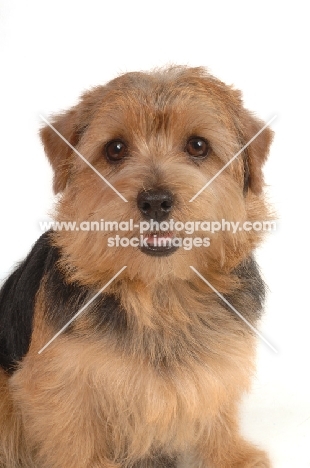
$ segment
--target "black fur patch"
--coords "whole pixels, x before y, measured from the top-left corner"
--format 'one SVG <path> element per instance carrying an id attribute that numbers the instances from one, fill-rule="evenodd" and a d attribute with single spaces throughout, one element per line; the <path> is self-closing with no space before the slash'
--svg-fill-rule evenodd
<path id="1" fill-rule="evenodd" d="M 0 291 L 0 365 L 9 373 L 13 373 L 17 364 L 25 355 L 28 351 L 31 339 L 36 294 L 39 288 L 43 275 L 46 281 L 45 288 L 46 320 L 53 328 L 57 332 L 96 294 L 97 290 L 91 290 L 76 283 L 68 283 L 63 273 L 57 264 L 60 257 L 59 249 L 51 245 L 50 233 L 45 233 L 39 239 L 26 259 L 7 280 Z M 98 297 L 85 313 L 90 312 L 94 328 L 108 331 L 110 333 L 124 333 L 127 328 L 127 317 L 125 312 L 121 307 L 118 300 L 112 295 L 103 295 Z M 66 333 L 75 333 L 75 321 L 63 332 Z"/>
<path id="2" fill-rule="evenodd" d="M 132 468 L 176 468 L 177 466 L 176 462 L 177 463 L 175 458 L 168 457 L 164 456 L 153 456 L 155 457 L 151 458 L 141 461 L 135 463 Z"/>
<path id="3" fill-rule="evenodd" d="M 68 283 L 58 264 L 60 253 L 58 249 L 51 245 L 50 233 L 45 233 L 39 239 L 26 259 L 7 280 L 0 291 L 0 366 L 9 373 L 13 373 L 17 365 L 29 350 L 31 338 L 36 295 L 43 277 L 45 278 L 45 291 L 46 319 L 56 333 L 98 292 L 76 283 Z M 265 287 L 255 261 L 250 257 L 239 265 L 235 272 L 241 281 L 241 287 L 225 297 L 243 316 L 254 324 L 260 316 L 265 295 Z M 94 330 L 113 335 L 124 340 L 129 331 L 126 311 L 121 306 L 119 301 L 115 296 L 102 294 L 82 314 L 88 314 Z M 79 335 L 83 332 L 76 320 L 63 332 Z M 236 314 L 219 298 L 219 302 L 238 320 Z"/>
<path id="4" fill-rule="evenodd" d="M 53 326 L 56 331 L 60 330 L 84 305 L 94 297 L 97 291 L 88 288 L 77 283 L 68 283 L 62 271 L 57 266 L 57 262 L 59 258 L 59 251 L 54 247 L 50 253 L 49 269 L 46 278 L 45 295 L 47 308 L 46 311 L 46 320 Z M 123 334 L 127 329 L 127 314 L 122 308 L 118 300 L 114 295 L 102 294 L 82 312 L 81 317 L 85 313 L 90 315 L 92 324 L 95 329 L 116 334 Z M 76 333 L 79 327 L 75 327 L 75 321 L 63 332 L 65 333 L 71 332 Z"/>
<path id="5" fill-rule="evenodd" d="M 241 281 L 241 287 L 231 294 L 224 295 L 225 299 L 245 318 L 253 325 L 257 322 L 261 315 L 265 298 L 265 291 L 266 289 L 265 284 L 261 277 L 257 263 L 252 257 L 245 260 L 236 268 L 234 272 Z M 238 316 L 235 313 L 227 304 L 219 298 L 219 302 L 239 320 Z"/>
<path id="6" fill-rule="evenodd" d="M 250 177 L 249 164 L 248 162 L 249 158 L 247 148 L 246 148 L 243 153 L 243 158 L 244 174 L 244 178 L 243 193 L 245 197 L 247 193 L 248 193 L 248 191 L 250 183 Z"/>
<path id="7" fill-rule="evenodd" d="M 16 364 L 28 351 L 32 332 L 32 328 L 35 298 L 38 289 L 44 272 L 46 259 L 50 248 L 48 240 L 49 234 L 45 232 L 36 243 L 28 256 L 9 277 L 2 287 L 0 293 L 0 366 L 10 373 L 14 371 Z"/>

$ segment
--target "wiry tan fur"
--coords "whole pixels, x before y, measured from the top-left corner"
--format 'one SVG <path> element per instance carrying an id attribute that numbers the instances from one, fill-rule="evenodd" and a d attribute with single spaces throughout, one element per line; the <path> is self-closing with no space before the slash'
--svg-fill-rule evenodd
<path id="1" fill-rule="evenodd" d="M 92 319 L 92 305 L 73 325 L 73 333 L 61 335 L 42 355 L 37 353 L 57 331 L 44 319 L 48 305 L 44 279 L 36 298 L 35 320 L 30 350 L 10 380 L 2 371 L 0 375 L 0 468 L 217 468 L 270 468 L 267 455 L 245 441 L 239 433 L 237 410 L 242 394 L 249 389 L 255 353 L 255 338 L 250 330 L 230 313 L 213 293 L 189 267 L 193 266 L 223 294 L 236 293 L 241 287 L 240 280 L 233 271 L 262 241 L 260 232 L 223 232 L 212 235 L 210 247 L 206 249 L 179 250 L 169 257 L 149 257 L 137 249 L 107 248 L 107 239 L 111 232 L 68 232 L 53 233 L 53 242 L 62 252 L 60 266 L 68 282 L 74 281 L 86 286 L 94 293 L 125 265 L 126 269 L 107 291 L 117 296 L 127 315 L 131 339 L 122 343 L 108 330 L 96 329 Z M 244 162 L 241 155 L 193 202 L 188 201 L 264 125 L 243 108 L 239 92 L 225 85 L 202 70 L 174 67 L 151 74 L 127 74 L 84 95 L 81 102 L 68 112 L 54 118 L 53 124 L 129 202 L 124 202 L 47 127 L 42 130 L 42 139 L 55 172 L 54 189 L 62 194 L 54 216 L 58 221 L 127 220 L 141 221 L 136 199 L 140 190 L 168 187 L 177 198 L 172 218 L 176 221 L 197 220 L 259 221 L 268 219 L 269 215 L 262 191 L 263 183 L 261 168 L 266 158 L 272 134 L 267 129 L 248 147 L 247 162 L 250 174 L 250 188 L 243 194 Z M 212 152 L 206 163 L 197 166 L 184 156 L 184 145 L 190 135 L 201 135 L 210 141 Z M 121 137 L 131 150 L 130 158 L 119 167 L 109 165 L 102 155 L 103 143 Z M 203 232 L 195 232 L 193 236 L 206 236 Z M 133 237 L 138 235 L 135 231 L 126 234 Z"/>

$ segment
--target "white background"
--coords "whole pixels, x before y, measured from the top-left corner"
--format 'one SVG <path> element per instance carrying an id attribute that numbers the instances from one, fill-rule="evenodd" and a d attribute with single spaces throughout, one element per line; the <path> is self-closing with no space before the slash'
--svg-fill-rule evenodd
<path id="1" fill-rule="evenodd" d="M 265 316 L 261 326 L 262 332 L 279 351 L 276 355 L 263 343 L 259 343 L 258 368 L 252 392 L 244 401 L 242 427 L 249 438 L 269 450 L 276 468 L 310 468 L 310 387 L 309 302 L 307 297 L 309 289 L 308 209 L 309 199 L 309 91 L 310 75 L 308 67 L 310 44 L 307 2 L 253 1 L 138 1 L 70 1 L 9 0 L 0 2 L 0 44 L 1 84 L 0 88 L 1 150 L 0 191 L 1 209 L 0 278 L 4 278 L 15 263 L 23 257 L 40 234 L 38 220 L 46 219 L 54 200 L 51 190 L 51 173 L 38 137 L 38 129 L 42 124 L 38 114 L 48 115 L 72 105 L 83 90 L 111 79 L 121 72 L 147 69 L 169 63 L 207 66 L 214 75 L 244 91 L 245 105 L 266 121 L 276 114 L 277 118 L 272 125 L 276 135 L 265 173 L 270 196 L 280 219 L 277 232 L 271 235 L 257 256 L 270 289 Z"/>

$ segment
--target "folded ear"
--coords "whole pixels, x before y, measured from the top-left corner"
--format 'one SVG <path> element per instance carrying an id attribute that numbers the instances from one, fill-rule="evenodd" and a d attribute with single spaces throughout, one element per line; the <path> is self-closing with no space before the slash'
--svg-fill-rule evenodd
<path id="1" fill-rule="evenodd" d="M 66 186 L 70 171 L 72 155 L 73 149 L 49 126 L 47 125 L 40 130 L 40 134 L 46 154 L 50 162 L 54 172 L 53 186 L 54 194 L 63 191 Z M 53 117 L 50 123 L 73 147 L 77 145 L 79 138 L 79 134 L 77 124 L 77 110 L 73 108 L 67 112 Z"/>
<path id="2" fill-rule="evenodd" d="M 75 148 L 87 128 L 97 108 L 102 102 L 106 87 L 100 86 L 91 90 L 83 95 L 79 103 L 74 107 L 65 112 L 52 117 L 50 123 L 66 141 L 65 141 L 56 133 L 54 129 L 47 125 L 41 129 L 40 134 L 46 154 L 51 164 L 54 171 L 54 176 L 53 187 L 55 194 L 64 190 L 67 184 L 73 162 L 73 158 L 77 157 L 72 149 L 66 142 L 67 141 Z"/>
<path id="3" fill-rule="evenodd" d="M 255 117 L 248 111 L 244 109 L 242 119 L 241 126 L 243 137 L 243 141 L 244 145 L 250 141 L 254 136 L 255 138 L 245 150 L 245 174 L 248 178 L 247 185 L 254 194 L 259 195 L 262 191 L 264 183 L 262 168 L 268 156 L 270 147 L 273 137 L 273 133 L 267 126 L 256 138 L 255 135 L 264 127 L 265 123 Z"/>

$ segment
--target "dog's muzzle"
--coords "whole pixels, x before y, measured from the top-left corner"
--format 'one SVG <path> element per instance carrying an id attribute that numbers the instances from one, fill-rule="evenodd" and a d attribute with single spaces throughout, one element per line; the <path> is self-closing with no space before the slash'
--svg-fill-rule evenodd
<path id="1" fill-rule="evenodd" d="M 137 200 L 137 204 L 140 212 L 144 219 L 153 220 L 159 223 L 167 219 L 172 211 L 174 203 L 174 196 L 169 190 L 159 189 L 150 189 L 152 190 L 143 191 L 138 194 Z M 149 255 L 156 256 L 166 256 L 175 252 L 179 248 L 170 242 L 173 238 L 173 233 L 151 232 L 145 235 L 145 244 L 141 247 L 141 251 Z"/>

